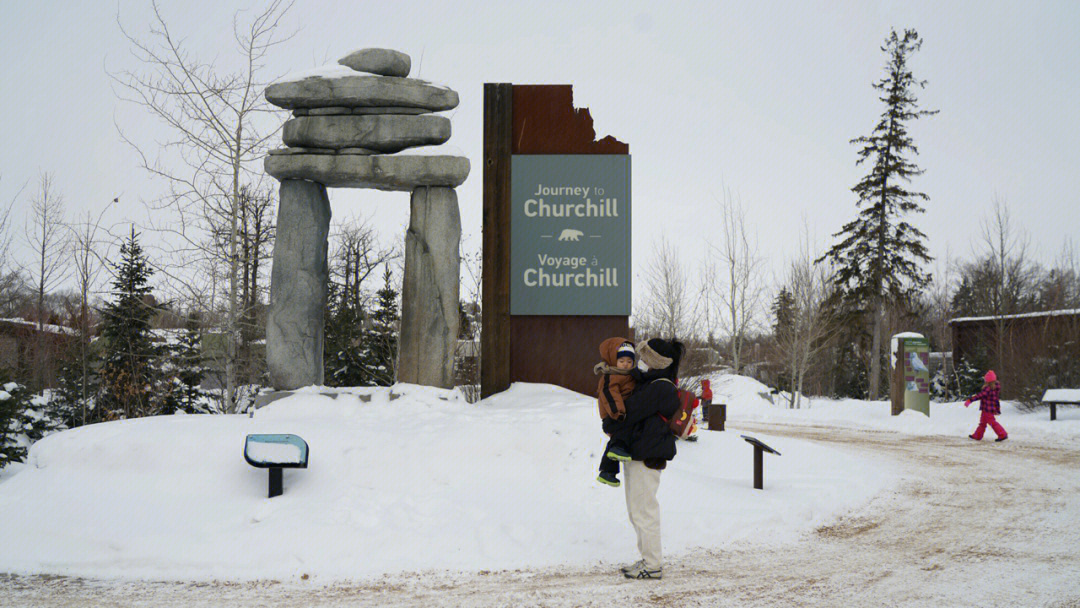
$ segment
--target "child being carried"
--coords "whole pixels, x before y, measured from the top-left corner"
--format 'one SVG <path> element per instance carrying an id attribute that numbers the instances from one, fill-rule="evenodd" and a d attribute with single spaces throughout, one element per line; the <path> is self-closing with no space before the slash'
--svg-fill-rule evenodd
<path id="1" fill-rule="evenodd" d="M 628 443 L 622 432 L 625 425 L 617 424 L 625 415 L 625 398 L 629 396 L 636 384 L 633 373 L 636 369 L 636 355 L 633 343 L 623 337 L 613 337 L 603 341 L 600 346 L 600 353 L 603 360 L 594 366 L 594 373 L 601 376 L 598 386 L 598 406 L 604 432 L 610 437 L 601 459 L 597 481 L 610 486 L 618 487 L 620 482 L 617 476 L 619 471 L 619 462 L 631 460 Z"/>

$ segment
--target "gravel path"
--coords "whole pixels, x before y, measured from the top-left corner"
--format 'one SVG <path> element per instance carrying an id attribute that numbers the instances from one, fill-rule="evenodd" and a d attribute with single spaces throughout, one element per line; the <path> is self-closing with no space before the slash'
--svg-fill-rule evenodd
<path id="1" fill-rule="evenodd" d="M 853 606 L 972 607 L 1005 606 L 1080 608 L 1080 450 L 1075 446 L 1043 446 L 1013 441 L 999 443 L 942 437 L 913 437 L 889 433 L 764 424 L 729 425 L 729 432 L 751 431 L 818 441 L 838 447 L 894 458 L 905 472 L 905 480 L 893 491 L 878 496 L 863 510 L 816 530 L 795 543 L 781 547 L 746 546 L 679 556 L 666 564 L 663 581 L 627 581 L 607 567 L 564 571 L 508 571 L 468 575 L 442 574 L 394 575 L 361 584 L 326 586 L 273 582 L 196 584 L 98 581 L 46 576 L 22 577 L 0 575 L 0 606 L 416 606 L 623 606 Z"/>

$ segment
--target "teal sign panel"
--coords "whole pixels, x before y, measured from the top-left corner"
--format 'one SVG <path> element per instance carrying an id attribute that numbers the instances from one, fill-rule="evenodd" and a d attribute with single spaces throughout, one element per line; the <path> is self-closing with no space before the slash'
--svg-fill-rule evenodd
<path id="1" fill-rule="evenodd" d="M 511 162 L 511 264 L 510 315 L 629 315 L 631 310 L 630 285 L 631 220 L 629 155 L 513 155 Z"/>

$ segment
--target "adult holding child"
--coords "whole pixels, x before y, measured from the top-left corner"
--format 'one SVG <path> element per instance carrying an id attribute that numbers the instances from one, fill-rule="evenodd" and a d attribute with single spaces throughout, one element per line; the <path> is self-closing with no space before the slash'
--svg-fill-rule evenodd
<path id="1" fill-rule="evenodd" d="M 641 560 L 620 569 L 627 578 L 644 579 L 657 579 L 662 577 L 662 558 L 660 512 L 657 496 L 661 472 L 676 453 L 675 438 L 667 422 L 675 413 L 680 403 L 676 387 L 679 363 L 685 349 L 681 342 L 654 338 L 636 345 L 640 374 L 636 374 L 637 386 L 625 402 L 626 415 L 623 423 L 629 426 L 629 450 L 632 460 L 624 463 L 625 497 L 630 522 L 636 533 Z"/>

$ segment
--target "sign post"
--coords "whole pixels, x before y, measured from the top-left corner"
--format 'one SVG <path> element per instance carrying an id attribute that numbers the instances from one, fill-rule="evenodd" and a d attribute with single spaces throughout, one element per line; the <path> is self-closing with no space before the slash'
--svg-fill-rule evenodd
<path id="1" fill-rule="evenodd" d="M 899 334 L 893 337 L 892 359 L 893 371 L 891 396 L 893 416 L 906 409 L 915 410 L 929 416 L 929 342 L 923 335 L 910 332 Z"/>
<path id="2" fill-rule="evenodd" d="M 481 362 L 481 397 L 487 397 L 518 381 L 550 383 L 589 395 L 596 388 L 591 366 L 599 359 L 598 344 L 610 336 L 629 336 L 630 292 L 630 161 L 628 145 L 610 137 L 597 140 L 588 109 L 574 107 L 571 85 L 533 85 L 485 84 L 484 197 Z"/>

